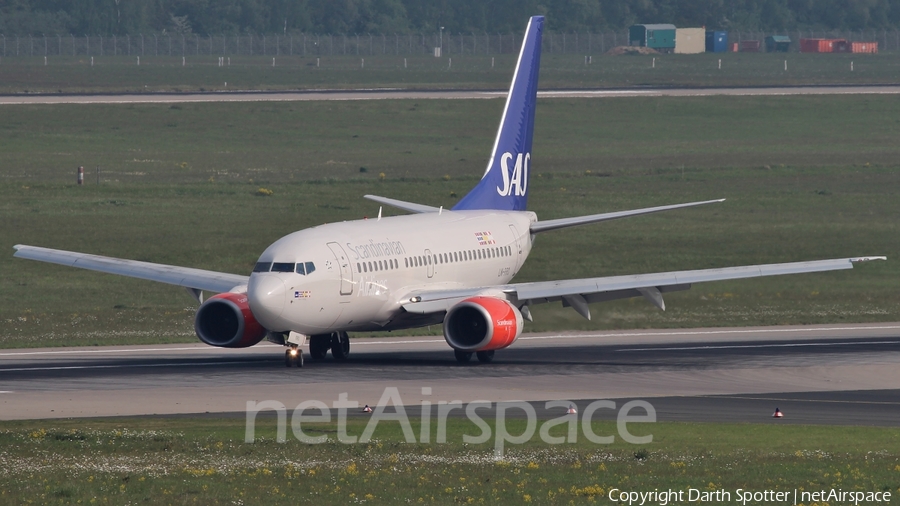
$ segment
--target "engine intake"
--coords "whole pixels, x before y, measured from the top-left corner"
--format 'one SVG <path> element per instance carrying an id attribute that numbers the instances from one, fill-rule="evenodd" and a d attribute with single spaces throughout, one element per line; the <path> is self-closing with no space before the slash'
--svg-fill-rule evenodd
<path id="1" fill-rule="evenodd" d="M 196 314 L 194 326 L 197 335 L 202 342 L 212 346 L 230 348 L 242 348 L 252 346 L 260 342 L 266 335 L 266 330 L 255 319 L 249 307 L 247 295 L 235 293 L 223 293 L 211 297 L 201 305 Z"/>
<path id="2" fill-rule="evenodd" d="M 444 319 L 443 326 L 445 340 L 452 348 L 467 352 L 496 350 L 508 347 L 520 336 L 523 325 L 523 319 L 519 310 L 506 300 L 484 296 L 477 296 L 462 301 L 451 308 Z"/>

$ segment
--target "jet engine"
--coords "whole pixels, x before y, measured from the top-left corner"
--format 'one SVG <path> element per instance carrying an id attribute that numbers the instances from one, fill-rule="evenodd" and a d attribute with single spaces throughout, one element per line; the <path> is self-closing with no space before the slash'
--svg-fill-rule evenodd
<path id="1" fill-rule="evenodd" d="M 523 318 L 519 310 L 508 301 L 494 297 L 478 296 L 463 300 L 450 309 L 444 319 L 443 326 L 444 336 L 448 344 L 454 349 L 466 352 L 487 351 L 505 348 L 512 344 L 522 332 Z"/>
<path id="2" fill-rule="evenodd" d="M 249 307 L 247 294 L 234 293 L 222 293 L 209 298 L 201 305 L 196 314 L 194 327 L 197 335 L 203 343 L 213 346 L 229 348 L 242 348 L 252 346 L 260 342 L 266 335 L 267 331 L 255 319 Z"/>

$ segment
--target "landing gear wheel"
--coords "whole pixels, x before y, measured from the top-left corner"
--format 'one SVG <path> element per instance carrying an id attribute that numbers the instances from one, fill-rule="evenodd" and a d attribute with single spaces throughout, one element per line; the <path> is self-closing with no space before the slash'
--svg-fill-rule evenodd
<path id="1" fill-rule="evenodd" d="M 292 347 L 285 351 L 285 367 L 291 367 L 295 365 L 301 369 L 304 365 L 304 360 L 302 351 L 297 347 Z"/>
<path id="2" fill-rule="evenodd" d="M 455 357 L 458 363 L 468 363 L 471 358 L 473 352 L 469 352 L 458 350 L 454 350 Z"/>
<path id="3" fill-rule="evenodd" d="M 309 348 L 311 358 L 315 361 L 321 360 L 325 358 L 331 346 L 331 335 L 315 335 L 310 337 Z"/>
<path id="4" fill-rule="evenodd" d="M 334 359 L 340 361 L 346 360 L 350 351 L 349 335 L 345 332 L 336 332 L 331 334 L 331 351 Z"/>
<path id="5" fill-rule="evenodd" d="M 477 358 L 479 362 L 484 363 L 491 363 L 494 358 L 494 349 L 489 351 L 480 351 L 476 353 Z"/>

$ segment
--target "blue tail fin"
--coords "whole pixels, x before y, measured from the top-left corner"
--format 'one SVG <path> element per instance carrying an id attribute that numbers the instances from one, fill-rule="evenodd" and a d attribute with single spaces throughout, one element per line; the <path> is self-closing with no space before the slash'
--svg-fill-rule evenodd
<path id="1" fill-rule="evenodd" d="M 502 210 L 525 210 L 526 206 L 539 69 L 540 64 L 543 16 L 535 16 L 530 19 L 525 35 L 490 160 L 482 180 L 454 206 L 453 210 L 493 209 Z"/>

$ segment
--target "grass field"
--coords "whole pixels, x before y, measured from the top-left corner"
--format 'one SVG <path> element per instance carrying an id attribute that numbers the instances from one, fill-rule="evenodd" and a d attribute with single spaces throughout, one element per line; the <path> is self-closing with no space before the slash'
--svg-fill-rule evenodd
<path id="1" fill-rule="evenodd" d="M 13 245 L 20 243 L 239 273 L 248 273 L 258 254 L 276 238 L 306 226 L 378 214 L 378 206 L 360 197 L 369 193 L 448 207 L 473 186 L 482 172 L 503 101 L 399 101 L 98 106 L 17 106 L 5 108 L 0 145 L 0 272 L 0 346 L 84 345 L 193 340 L 192 317 L 196 304 L 179 288 L 11 258 Z M 878 254 L 896 258 L 900 249 L 898 183 L 900 104 L 891 96 L 841 96 L 835 97 L 558 99 L 542 100 L 538 108 L 530 205 L 543 219 L 724 197 L 724 204 L 542 234 L 517 281 L 596 276 Z M 557 305 L 538 306 L 525 331 L 895 321 L 900 317 L 896 261 L 859 265 L 854 271 L 701 285 L 668 297 L 664 314 L 640 299 L 596 305 L 593 322 Z M 84 187 L 74 185 L 76 165 L 88 168 Z M 260 186 L 275 192 L 270 198 L 256 195 Z M 101 184 L 96 184 L 94 167 L 101 166 Z"/>
<path id="2" fill-rule="evenodd" d="M 277 56 L 273 68 L 272 57 L 233 56 L 228 66 L 218 67 L 218 55 L 186 56 L 183 67 L 181 57 L 144 56 L 139 67 L 135 56 L 96 56 L 92 67 L 90 57 L 50 56 L 45 66 L 43 57 L 6 57 L 0 63 L 0 93 L 119 93 L 209 91 L 380 88 L 445 89 L 507 89 L 515 63 L 515 54 L 438 58 L 427 56 L 321 56 L 317 64 L 316 57 Z M 656 86 L 765 86 L 811 84 L 896 84 L 900 69 L 900 52 L 879 54 L 715 53 L 692 55 L 637 55 L 617 56 L 591 55 L 591 64 L 585 64 L 585 55 L 561 54 L 543 54 L 540 80 L 541 88 L 602 88 Z"/>
<path id="3" fill-rule="evenodd" d="M 628 427 L 636 435 L 653 435 L 653 443 L 642 445 L 625 444 L 619 436 L 611 445 L 598 445 L 580 438 L 573 444 L 548 445 L 537 438 L 523 445 L 508 447 L 502 459 L 495 459 L 492 444 L 463 444 L 462 435 L 478 435 L 479 429 L 466 419 L 448 419 L 446 444 L 406 443 L 397 423 L 381 422 L 370 443 L 344 444 L 335 442 L 333 425 L 303 426 L 308 435 L 328 434 L 332 441 L 313 446 L 289 437 L 285 443 L 275 443 L 274 420 L 258 422 L 257 441 L 245 444 L 243 418 L 201 419 L 139 418 L 135 419 L 4 422 L 0 426 L 0 502 L 17 504 L 290 504 L 314 502 L 318 504 L 522 504 L 589 504 L 608 501 L 611 489 L 630 491 L 677 490 L 730 491 L 733 504 L 736 490 L 810 491 L 829 490 L 900 493 L 900 443 L 896 429 L 880 428 L 786 426 L 782 425 L 654 423 Z M 616 434 L 615 422 L 593 422 L 595 434 Z M 352 435 L 362 434 L 366 420 L 351 416 L 347 432 Z M 511 435 L 524 433 L 524 421 L 506 421 Z M 565 426 L 551 429 L 551 436 L 564 436 Z M 414 419 L 412 428 L 419 435 L 419 425 Z"/>

